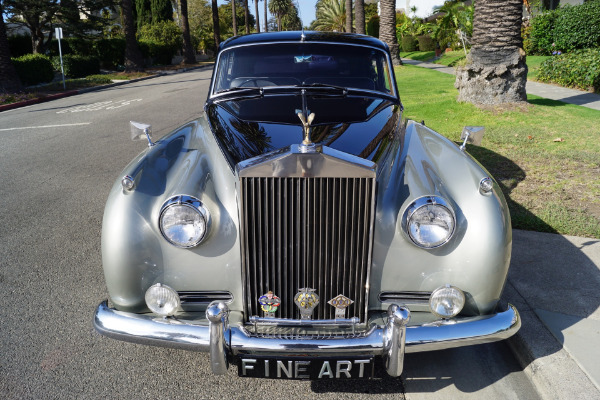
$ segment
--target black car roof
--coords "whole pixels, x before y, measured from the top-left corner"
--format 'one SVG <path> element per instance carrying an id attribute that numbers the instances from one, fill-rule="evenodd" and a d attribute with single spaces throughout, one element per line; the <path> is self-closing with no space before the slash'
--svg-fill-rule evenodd
<path id="1" fill-rule="evenodd" d="M 259 33 L 233 37 L 221 43 L 219 51 L 232 47 L 242 45 L 263 43 L 276 42 L 299 42 L 303 40 L 313 42 L 326 42 L 367 45 L 388 51 L 388 45 L 378 39 L 371 36 L 359 34 L 330 32 L 308 31 L 284 31 L 278 32 Z M 301 38 L 304 34 L 304 39 Z"/>

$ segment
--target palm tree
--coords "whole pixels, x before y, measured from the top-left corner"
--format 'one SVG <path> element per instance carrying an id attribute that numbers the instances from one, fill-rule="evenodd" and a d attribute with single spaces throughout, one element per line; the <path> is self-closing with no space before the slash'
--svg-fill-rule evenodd
<path id="1" fill-rule="evenodd" d="M 345 0 L 345 20 L 346 18 L 345 24 L 345 28 L 346 32 L 351 33 L 352 31 L 352 0 Z"/>
<path id="2" fill-rule="evenodd" d="M 386 43 L 387 43 L 390 49 L 393 65 L 402 65 L 402 62 L 398 54 L 398 43 L 396 33 L 396 0 L 380 0 L 380 25 L 379 38 Z"/>
<path id="3" fill-rule="evenodd" d="M 320 31 L 337 31 L 339 32 L 344 31 L 346 15 L 345 10 L 345 0 L 323 0 L 317 3 L 316 18 L 312 25 L 312 29 Z"/>
<path id="4" fill-rule="evenodd" d="M 133 16 L 133 5 L 132 0 L 121 0 L 121 6 L 123 17 L 123 28 L 125 36 L 126 45 L 125 50 L 125 70 L 130 71 L 138 71 L 143 69 L 143 57 L 138 45 L 135 35 L 135 28 Z"/>
<path id="5" fill-rule="evenodd" d="M 244 0 L 244 9 L 245 27 L 245 33 L 248 34 L 250 33 L 249 18 L 249 11 L 248 0 Z"/>
<path id="6" fill-rule="evenodd" d="M 267 5 L 267 0 L 263 0 L 264 2 L 264 32 L 268 32 L 268 17 L 267 10 L 268 12 Z"/>
<path id="7" fill-rule="evenodd" d="M 282 31 L 282 19 L 283 15 L 287 12 L 290 6 L 290 0 L 269 0 L 269 5 L 268 3 L 269 10 L 271 14 L 275 15 L 277 19 L 278 31 Z"/>
<path id="8" fill-rule="evenodd" d="M 212 11 L 213 27 L 214 39 L 216 47 L 217 52 L 220 44 L 220 31 L 219 22 L 218 9 L 217 0 L 212 0 L 211 3 Z M 234 17 L 235 19 L 235 14 Z"/>
<path id="9" fill-rule="evenodd" d="M 364 0 L 355 0 L 355 29 L 356 33 L 362 34 L 366 34 L 365 27 L 365 19 Z"/>
<path id="10" fill-rule="evenodd" d="M 237 36 L 237 27 L 236 8 L 236 0 L 231 0 L 232 14 L 232 19 L 233 35 L 236 36 Z"/>
<path id="11" fill-rule="evenodd" d="M 256 32 L 259 33 L 260 33 L 260 28 L 259 13 L 258 0 L 254 0 L 255 5 L 256 23 Z"/>
<path id="12" fill-rule="evenodd" d="M 12 93 L 20 91 L 22 87 L 20 80 L 12 63 L 10 53 L 6 31 L 6 27 L 3 18 L 4 11 L 2 1 L 0 0 L 0 92 L 5 92 Z"/>
<path id="13" fill-rule="evenodd" d="M 196 62 L 195 56 L 195 52 L 192 45 L 191 41 L 189 24 L 188 17 L 188 5 L 187 0 L 180 0 L 181 9 L 182 31 L 184 42 L 184 63 L 188 64 L 192 64 Z"/>
<path id="14" fill-rule="evenodd" d="M 465 66 L 460 68 L 457 72 L 455 86 L 459 91 L 458 101 L 464 101 L 476 104 L 496 104 L 526 102 L 526 89 L 527 69 L 520 31 L 522 20 L 522 0 L 478 0 L 475 5 L 473 28 L 472 47 Z"/>

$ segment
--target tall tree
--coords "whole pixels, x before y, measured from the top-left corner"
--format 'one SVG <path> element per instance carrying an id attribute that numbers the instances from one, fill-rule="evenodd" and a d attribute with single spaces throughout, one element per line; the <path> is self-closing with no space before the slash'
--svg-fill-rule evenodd
<path id="1" fill-rule="evenodd" d="M 217 0 L 211 0 L 212 11 L 213 27 L 213 31 L 215 44 L 217 51 L 218 51 L 221 39 L 220 36 L 219 18 Z"/>
<path id="2" fill-rule="evenodd" d="M 272 14 L 276 16 L 277 21 L 277 25 L 278 31 L 282 31 L 282 17 L 288 12 L 290 5 L 290 0 L 269 0 L 269 5 L 268 3 L 269 10 Z"/>
<path id="3" fill-rule="evenodd" d="M 364 0 L 355 0 L 355 29 L 356 33 L 363 34 L 365 34 L 365 17 Z"/>
<path id="4" fill-rule="evenodd" d="M 345 17 L 346 21 L 345 25 L 345 31 L 351 34 L 353 25 L 352 20 L 352 0 L 345 0 Z"/>
<path id="5" fill-rule="evenodd" d="M 181 10 L 181 17 L 183 38 L 184 50 L 184 58 L 183 62 L 187 64 L 192 64 L 196 62 L 195 56 L 195 52 L 192 45 L 188 17 L 188 5 L 187 0 L 180 0 Z"/>
<path id="6" fill-rule="evenodd" d="M 4 14 L 3 1 L 0 0 L 0 92 L 5 92 L 12 93 L 20 91 L 22 87 L 20 80 L 12 63 L 5 25 L 3 15 Z"/>
<path id="7" fill-rule="evenodd" d="M 244 0 L 244 11 L 245 29 L 245 33 L 248 34 L 250 33 L 249 12 L 249 7 L 248 0 Z"/>
<path id="8" fill-rule="evenodd" d="M 37 1 L 35 0 L 6 0 L 4 4 L 5 12 L 12 15 L 11 22 L 26 26 L 30 30 L 32 41 L 33 52 L 43 54 L 52 37 L 53 30 L 50 29 L 53 19 L 61 7 L 58 0 Z M 44 32 L 50 32 L 47 38 Z"/>
<path id="9" fill-rule="evenodd" d="M 264 32 L 268 32 L 268 15 L 267 10 L 268 12 L 267 5 L 267 0 L 263 0 L 264 4 Z"/>
<path id="10" fill-rule="evenodd" d="M 126 42 L 125 55 L 125 69 L 130 71 L 133 70 L 143 70 L 143 57 L 139 48 L 135 35 L 135 28 L 133 14 L 133 5 L 132 0 L 121 0 L 121 6 L 123 17 L 123 28 Z"/>
<path id="11" fill-rule="evenodd" d="M 346 16 L 345 9 L 345 0 L 322 0 L 317 3 L 316 16 L 310 28 L 319 31 L 335 31 L 342 32 L 345 28 L 345 20 Z"/>
<path id="12" fill-rule="evenodd" d="M 255 7 L 256 23 L 256 32 L 259 33 L 260 33 L 260 26 L 259 9 L 258 4 L 259 0 L 254 0 Z"/>
<path id="13" fill-rule="evenodd" d="M 396 33 L 396 0 L 380 0 L 380 23 L 379 38 L 386 43 L 387 43 L 390 49 L 393 65 L 402 65 L 402 62 L 399 56 L 398 51 L 399 51 Z"/>
<path id="14" fill-rule="evenodd" d="M 456 77 L 455 87 L 459 90 L 458 100 L 482 105 L 487 104 L 517 103 L 526 101 L 527 66 L 525 62 L 525 53 L 522 48 L 521 30 L 523 0 L 478 0 L 475 4 L 473 27 L 472 48 L 467 60 L 467 65 L 458 69 Z"/>
<path id="15" fill-rule="evenodd" d="M 159 22 L 168 20 L 173 21 L 173 10 L 172 5 L 170 0 L 150 0 L 150 6 L 152 18 L 152 23 L 154 24 Z"/>
<path id="16" fill-rule="evenodd" d="M 232 14 L 232 21 L 233 35 L 236 36 L 238 35 L 237 31 L 237 27 L 236 8 L 236 0 L 231 0 Z"/>

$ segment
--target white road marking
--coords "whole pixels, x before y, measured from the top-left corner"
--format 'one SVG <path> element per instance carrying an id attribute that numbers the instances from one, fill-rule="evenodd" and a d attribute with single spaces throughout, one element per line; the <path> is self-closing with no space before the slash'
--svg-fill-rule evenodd
<path id="1" fill-rule="evenodd" d="M 22 127 L 6 128 L 0 129 L 0 131 L 7 131 L 20 130 L 37 129 L 52 128 L 61 127 L 78 126 L 82 126 L 92 124 L 89 122 L 87 123 L 82 123 L 64 124 L 54 125 L 36 126 Z"/>
<path id="2" fill-rule="evenodd" d="M 133 102 L 138 102 L 143 100 L 139 98 L 137 99 L 113 101 L 107 101 L 99 102 L 91 104 L 72 107 L 67 109 L 55 112 L 58 114 L 61 114 L 69 112 L 73 113 L 80 112 L 87 112 L 94 111 L 116 109 L 125 106 L 129 105 Z"/>

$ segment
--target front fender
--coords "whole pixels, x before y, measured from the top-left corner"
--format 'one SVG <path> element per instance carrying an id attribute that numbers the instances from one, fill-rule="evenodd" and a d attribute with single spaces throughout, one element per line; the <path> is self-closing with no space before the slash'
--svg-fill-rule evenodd
<path id="1" fill-rule="evenodd" d="M 114 184 L 107 200 L 103 221 L 102 240 L 102 254 L 105 277 L 111 300 L 117 309 L 136 312 L 145 310 L 144 294 L 148 287 L 159 281 L 179 291 L 186 290 L 225 290 L 237 295 L 241 293 L 241 279 L 229 279 L 230 276 L 241 277 L 237 209 L 235 195 L 235 179 L 206 123 L 203 115 L 199 120 L 185 125 L 158 141 L 156 145 L 143 152 L 124 169 L 121 176 L 128 175 L 134 179 L 135 187 L 130 191 L 123 190 L 119 179 Z M 207 236 L 201 244 L 191 249 L 180 249 L 169 244 L 161 235 L 158 224 L 159 213 L 164 202 L 171 197 L 180 194 L 190 195 L 199 199 L 210 212 L 211 220 Z M 241 309 L 241 295 L 233 299 Z M 211 277 L 209 284 L 206 275 Z"/>

